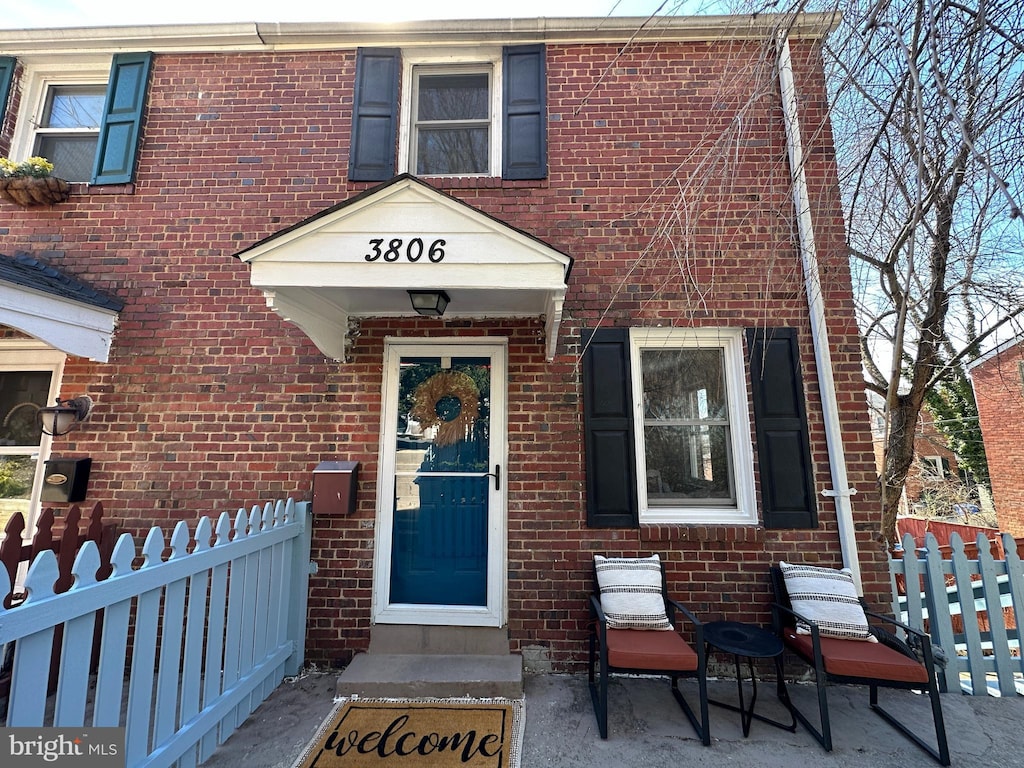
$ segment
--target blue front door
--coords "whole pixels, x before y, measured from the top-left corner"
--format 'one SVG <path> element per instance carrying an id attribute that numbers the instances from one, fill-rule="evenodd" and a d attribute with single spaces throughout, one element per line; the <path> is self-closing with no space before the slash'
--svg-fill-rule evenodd
<path id="1" fill-rule="evenodd" d="M 389 603 L 410 605 L 485 606 L 488 601 L 489 501 L 491 491 L 500 481 L 500 468 L 493 461 L 491 439 L 492 365 L 490 356 L 404 356 L 399 357 L 394 462 L 394 494 L 392 514 Z"/>

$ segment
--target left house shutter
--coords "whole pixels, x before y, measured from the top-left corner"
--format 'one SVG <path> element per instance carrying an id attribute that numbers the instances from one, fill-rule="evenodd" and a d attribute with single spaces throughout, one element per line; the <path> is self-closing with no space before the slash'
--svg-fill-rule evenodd
<path id="1" fill-rule="evenodd" d="M 16 64 L 16 58 L 8 56 L 0 56 L 0 128 L 3 124 L 7 103 L 13 81 L 13 76 Z"/>
<path id="2" fill-rule="evenodd" d="M 511 180 L 544 179 L 547 175 L 545 45 L 506 46 L 503 51 L 503 142 L 502 177 Z"/>
<path id="3" fill-rule="evenodd" d="M 134 178 L 137 155 L 141 135 L 142 119 L 153 56 L 151 52 L 114 54 L 107 90 L 104 113 L 100 128 L 95 162 L 91 183 L 96 185 L 130 183 Z"/>
<path id="4" fill-rule="evenodd" d="M 587 526 L 592 527 L 638 527 L 638 501 L 632 404 L 629 337 L 627 328 L 600 328 L 595 330 L 584 330 L 582 336 L 584 350 L 582 370 L 587 503 Z"/>
<path id="5" fill-rule="evenodd" d="M 804 393 L 800 368 L 796 329 L 791 328 L 747 329 L 758 460 L 765 527 L 771 529 L 815 529 L 818 523 Z"/>
<path id="6" fill-rule="evenodd" d="M 395 175 L 398 119 L 398 95 L 401 57 L 399 49 L 371 48 L 359 48 L 357 55 L 349 171 L 349 179 L 355 181 L 386 181 Z"/>

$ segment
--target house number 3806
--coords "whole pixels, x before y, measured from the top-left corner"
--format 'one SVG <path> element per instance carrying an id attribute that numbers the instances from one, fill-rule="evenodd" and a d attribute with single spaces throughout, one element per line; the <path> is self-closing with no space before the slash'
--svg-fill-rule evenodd
<path id="1" fill-rule="evenodd" d="M 436 239 L 427 246 L 422 238 L 416 237 L 406 241 L 402 238 L 393 238 L 386 241 L 386 238 L 372 238 L 368 242 L 373 251 L 364 255 L 365 261 L 372 262 L 381 259 L 386 262 L 396 262 L 403 257 L 410 262 L 417 262 L 425 255 L 431 263 L 440 263 L 445 255 L 444 247 L 446 243 L 446 239 Z"/>

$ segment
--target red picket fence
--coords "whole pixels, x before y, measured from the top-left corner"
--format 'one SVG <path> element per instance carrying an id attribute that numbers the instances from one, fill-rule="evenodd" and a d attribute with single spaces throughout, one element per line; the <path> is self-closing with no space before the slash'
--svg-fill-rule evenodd
<path id="1" fill-rule="evenodd" d="M 48 550 L 54 552 L 57 557 L 59 576 L 54 586 L 55 594 L 68 591 L 73 583 L 72 567 L 78 552 L 86 541 L 95 541 L 100 553 L 101 567 L 97 573 L 97 580 L 105 580 L 112 571 L 110 560 L 118 534 L 117 524 L 103 522 L 103 504 L 97 501 L 88 517 L 84 520 L 79 506 L 75 505 L 68 509 L 62 520 L 57 520 L 52 509 L 48 508 L 41 513 L 30 543 L 24 543 L 23 534 L 26 527 L 22 513 L 16 513 L 9 519 L 4 531 L 5 537 L 0 544 L 0 562 L 6 570 L 12 587 L 2 598 L 3 608 L 9 609 L 23 602 L 25 595 L 17 585 L 17 575 L 21 570 L 22 576 L 39 554 Z M 11 682 L 8 661 L 4 657 L 0 662 L 0 698 L 8 694 Z M 51 659 L 50 681 L 52 685 L 56 678 L 59 653 L 53 653 Z M 61 639 L 59 631 L 54 638 L 55 648 L 59 651 Z M 94 659 L 98 648 L 93 648 Z"/>

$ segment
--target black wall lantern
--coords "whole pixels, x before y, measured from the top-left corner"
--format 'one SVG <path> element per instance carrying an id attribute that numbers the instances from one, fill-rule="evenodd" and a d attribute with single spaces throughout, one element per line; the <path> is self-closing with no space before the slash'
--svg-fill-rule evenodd
<path id="1" fill-rule="evenodd" d="M 77 424 L 87 419 L 91 412 L 94 403 L 91 398 L 83 395 L 75 398 L 64 400 L 57 398 L 54 406 L 38 408 L 38 416 L 42 430 L 46 435 L 57 436 L 64 435 L 71 431 Z"/>
<path id="2" fill-rule="evenodd" d="M 408 292 L 414 311 L 421 315 L 428 316 L 442 316 L 450 300 L 446 292 L 442 290 L 409 290 Z"/>

